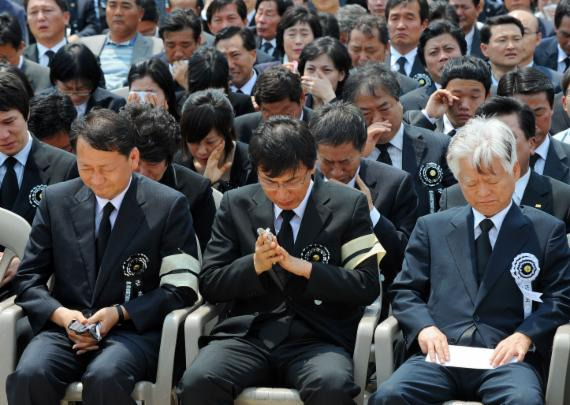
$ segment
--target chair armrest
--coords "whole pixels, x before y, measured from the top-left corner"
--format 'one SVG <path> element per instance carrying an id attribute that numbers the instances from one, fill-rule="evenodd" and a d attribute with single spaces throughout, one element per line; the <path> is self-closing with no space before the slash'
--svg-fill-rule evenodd
<path id="1" fill-rule="evenodd" d="M 362 403 L 367 378 L 368 366 L 370 358 L 371 348 L 374 331 L 379 320 L 381 311 L 381 300 L 379 297 L 370 305 L 366 307 L 363 315 L 358 325 L 354 352 L 353 357 L 354 376 L 355 384 L 361 387 L 361 391 L 357 399 L 357 403 Z"/>
<path id="2" fill-rule="evenodd" d="M 14 257 L 17 257 L 16 254 L 11 251 L 7 249 L 5 249 L 0 259 L 0 280 L 2 280 L 6 271 L 7 271 L 9 265 L 11 261 Z"/>
<path id="3" fill-rule="evenodd" d="M 208 334 L 212 327 L 217 321 L 220 312 L 219 308 L 211 304 L 204 304 L 191 313 L 186 319 L 184 327 L 186 361 L 186 368 L 189 368 L 198 354 L 199 351 L 198 342 L 199 337 Z"/>
<path id="4" fill-rule="evenodd" d="M 0 311 L 0 347 L 2 347 L 2 361 L 0 361 L 0 385 L 5 388 L 7 378 L 15 369 L 17 361 L 17 342 L 18 336 L 17 321 L 25 316 L 22 308 L 17 305 L 13 304 L 8 306 Z M 6 394 L 4 388 L 0 392 L 0 403 L 7 403 Z M 13 297 L 1 303 L 3 304 L 10 300 L 13 302 Z"/>
<path id="5" fill-rule="evenodd" d="M 158 364 L 155 388 L 158 390 L 162 388 L 167 389 L 168 387 L 168 392 L 156 393 L 156 398 L 168 398 L 170 394 L 170 390 L 173 384 L 173 376 L 175 352 L 179 328 L 182 323 L 186 319 L 187 315 L 196 309 L 202 304 L 200 300 L 192 306 L 172 311 L 165 318 L 163 324 L 158 360 Z"/>
<path id="6" fill-rule="evenodd" d="M 556 332 L 554 339 L 547 386 L 545 399 L 547 404 L 552 405 L 565 405 L 565 399 L 569 397 L 566 392 L 570 387 L 566 380 L 570 370 L 570 324 L 566 324 L 559 327 Z"/>
<path id="7" fill-rule="evenodd" d="M 394 370 L 394 357 L 393 346 L 396 336 L 400 329 L 396 317 L 390 316 L 379 325 L 376 329 L 374 337 L 375 347 L 377 385 L 379 386 L 390 377 Z"/>

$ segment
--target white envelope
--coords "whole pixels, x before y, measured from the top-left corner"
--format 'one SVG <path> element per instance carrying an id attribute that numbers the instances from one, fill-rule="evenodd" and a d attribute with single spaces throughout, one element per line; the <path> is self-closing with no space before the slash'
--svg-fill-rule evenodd
<path id="1" fill-rule="evenodd" d="M 437 363 L 447 367 L 454 367 L 474 369 L 492 369 L 490 360 L 494 351 L 493 349 L 463 346 L 449 345 L 450 360 L 444 363 L 440 362 L 438 357 Z M 428 354 L 426 358 L 426 362 L 432 362 Z M 513 358 L 509 363 L 516 362 L 516 358 Z"/>

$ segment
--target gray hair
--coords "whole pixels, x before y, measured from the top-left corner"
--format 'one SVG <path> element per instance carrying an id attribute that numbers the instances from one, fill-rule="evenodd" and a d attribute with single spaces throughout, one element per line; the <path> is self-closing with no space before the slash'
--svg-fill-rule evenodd
<path id="1" fill-rule="evenodd" d="M 363 7 L 357 4 L 349 4 L 339 8 L 336 14 L 340 32 L 344 32 L 348 33 L 351 31 L 357 20 L 360 17 L 367 14 L 367 10 Z"/>
<path id="2" fill-rule="evenodd" d="M 514 165 L 517 161 L 516 146 L 516 139 L 513 133 L 506 124 L 495 118 L 477 117 L 470 120 L 466 125 L 462 127 L 452 139 L 449 145 L 447 155 L 448 166 L 453 173 L 456 179 L 459 179 L 460 167 L 458 162 L 462 159 L 469 159 L 471 164 L 479 172 L 492 172 L 492 166 L 494 158 L 498 158 L 502 166 L 509 174 L 513 174 Z"/>

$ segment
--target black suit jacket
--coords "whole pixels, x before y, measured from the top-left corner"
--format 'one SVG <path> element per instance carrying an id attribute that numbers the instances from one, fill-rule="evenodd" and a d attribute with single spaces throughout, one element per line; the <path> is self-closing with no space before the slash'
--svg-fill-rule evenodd
<path id="1" fill-rule="evenodd" d="M 252 102 L 251 97 L 246 94 L 235 93 L 229 91 L 228 98 L 232 105 L 234 110 L 235 117 L 241 116 L 247 114 L 254 113 L 255 109 Z"/>
<path id="2" fill-rule="evenodd" d="M 478 57 L 484 60 L 488 60 L 487 59 L 483 54 L 480 47 L 481 42 L 480 39 L 480 32 L 476 24 L 475 26 L 474 33 L 472 43 L 470 55 L 473 56 Z"/>
<path id="3" fill-rule="evenodd" d="M 211 234 L 211 229 L 216 211 L 209 180 L 186 167 L 172 162 L 167 168 L 160 182 L 184 194 L 188 200 L 192 215 L 194 228 L 200 242 L 201 251 L 204 251 Z"/>
<path id="4" fill-rule="evenodd" d="M 253 258 L 258 228 L 270 228 L 275 235 L 273 205 L 258 184 L 252 185 L 228 192 L 224 195 L 214 223 L 211 240 L 205 252 L 203 270 L 200 275 L 200 289 L 206 300 L 212 303 L 229 302 L 229 308 L 223 319 L 214 329 L 211 336 L 205 340 L 244 336 L 255 328 L 262 329 L 270 319 L 286 317 L 283 307 L 315 335 L 320 339 L 339 345 L 352 352 L 358 323 L 364 307 L 379 297 L 379 277 L 376 257 L 370 257 L 370 247 L 359 257 L 363 259 L 353 270 L 348 270 L 345 258 L 341 253 L 341 247 L 352 240 L 366 235 L 373 236 L 366 199 L 361 193 L 344 186 L 316 181 L 306 207 L 295 243 L 292 255 L 312 260 L 313 254 L 308 254 L 307 249 L 320 253 L 322 259 L 328 254 L 328 260 L 313 262 L 310 279 L 286 273 L 286 284 L 280 284 L 274 270 L 267 271 L 258 276 L 254 269 Z"/>
<path id="5" fill-rule="evenodd" d="M 539 65 L 534 63 L 532 67 L 541 72 L 545 74 L 552 83 L 554 87 L 554 91 L 557 93 L 561 91 L 561 85 L 562 75 L 555 70 L 552 69 L 545 66 Z"/>
<path id="6" fill-rule="evenodd" d="M 95 3 L 91 0 L 66 0 L 70 17 L 69 25 L 71 29 L 71 34 L 76 34 L 81 37 L 99 34 L 101 30 L 95 12 Z"/>
<path id="7" fill-rule="evenodd" d="M 556 134 L 569 128 L 570 128 L 570 118 L 567 112 L 563 108 L 561 100 L 563 93 L 561 92 L 555 95 L 554 102 L 552 120 L 550 131 L 551 134 Z"/>
<path id="8" fill-rule="evenodd" d="M 430 190 L 434 191 L 434 197 L 435 210 L 437 211 L 439 198 L 437 190 L 454 184 L 455 180 L 447 165 L 446 157 L 447 149 L 450 138 L 445 135 L 433 132 L 426 129 L 411 126 L 404 123 L 404 133 L 402 157 L 402 169 L 411 174 L 414 179 L 414 183 L 418 198 L 418 216 L 422 216 L 428 214 L 430 210 Z M 441 182 L 437 185 L 430 187 L 424 185 L 422 181 L 421 170 L 427 163 L 435 163 L 441 168 Z"/>
<path id="9" fill-rule="evenodd" d="M 558 70 L 558 43 L 556 37 L 549 37 L 542 40 L 539 45 L 536 49 L 534 55 L 534 61 L 537 65 L 541 65 L 547 67 L 556 71 Z"/>
<path id="10" fill-rule="evenodd" d="M 36 213 L 36 209 L 42 198 L 43 190 L 47 186 L 78 177 L 75 156 L 67 152 L 44 143 L 32 137 L 32 146 L 24 169 L 24 173 L 19 193 L 12 211 L 24 218 L 31 224 Z M 0 207 L 3 207 L 1 200 Z"/>
<path id="11" fill-rule="evenodd" d="M 261 46 L 262 39 L 258 36 L 257 35 L 255 36 L 256 42 L 256 47 L 257 52 L 262 52 L 272 58 L 276 60 L 282 60 L 283 56 L 284 56 L 284 52 L 276 46 L 272 48 L 270 52 L 265 52 Z M 271 61 L 266 58 L 264 58 L 265 62 Z M 263 62 L 256 62 L 259 63 L 265 63 Z"/>
<path id="12" fill-rule="evenodd" d="M 237 139 L 242 142 L 249 144 L 251 138 L 254 130 L 258 127 L 262 120 L 261 112 L 255 112 L 248 114 L 236 118 L 234 122 L 234 128 L 236 135 Z M 308 123 L 311 117 L 312 112 L 308 107 L 303 107 L 303 116 L 302 121 Z"/>
<path id="13" fill-rule="evenodd" d="M 33 225 L 28 246 L 15 279 L 17 294 L 16 303 L 24 308 L 35 334 L 52 325 L 49 319 L 54 310 L 61 306 L 79 310 L 86 314 L 95 313 L 98 309 L 119 303 L 125 306 L 131 319 L 125 325 L 132 325 L 142 336 L 149 332 L 159 339 L 164 317 L 171 311 L 191 304 L 197 297 L 197 279 L 188 270 L 199 272 L 195 238 L 186 198 L 178 192 L 147 178 L 134 174 L 119 211 L 99 271 L 95 267 L 95 219 L 97 202 L 94 193 L 84 185 L 80 178 L 49 187 L 45 192 Z M 133 265 L 138 254 L 143 294 L 126 301 L 126 283 L 125 268 Z M 183 278 L 175 282 L 170 271 L 174 269 L 184 270 L 176 275 Z M 46 284 L 52 274 L 54 278 L 53 291 L 49 291 Z"/>
<path id="14" fill-rule="evenodd" d="M 551 137 L 543 173 L 543 175 L 548 176 L 561 181 L 567 184 L 570 184 L 570 145 L 559 141 Z"/>
<path id="15" fill-rule="evenodd" d="M 238 141 L 236 143 L 236 150 L 230 171 L 229 182 L 225 183 L 218 189 L 222 192 L 249 184 L 256 183 L 257 181 L 257 173 L 253 168 L 249 159 L 248 149 L 248 145 Z M 174 161 L 196 172 L 192 156 L 188 153 L 180 152 L 175 155 Z"/>
<path id="16" fill-rule="evenodd" d="M 421 110 L 409 110 L 404 113 L 403 121 L 413 126 L 424 128 L 442 133 L 444 133 L 444 124 L 443 117 L 436 119 L 434 123 L 431 123 L 423 113 Z"/>
<path id="17" fill-rule="evenodd" d="M 23 64 L 21 68 L 22 72 L 26 75 L 35 93 L 48 88 L 51 86 L 50 76 L 50 70 L 47 68 L 24 58 Z"/>
<path id="18" fill-rule="evenodd" d="M 474 229 L 474 217 L 470 206 L 455 208 L 420 218 L 410 238 L 402 270 L 394 282 L 390 291 L 393 313 L 402 328 L 408 348 L 416 343 L 418 334 L 425 327 L 435 325 L 445 334 L 450 344 L 457 344 L 466 330 L 474 326 L 476 330 L 474 336 L 482 347 L 493 348 L 502 340 L 517 331 L 530 337 L 539 354 L 548 357 L 556 327 L 568 322 L 570 314 L 570 252 L 563 223 L 550 215 L 528 207 L 520 208 L 513 203 L 502 224 L 485 273 L 479 286 L 476 280 Z M 516 257 L 524 253 L 534 255 L 538 262 L 540 270 L 532 285 L 533 290 L 542 293 L 542 303 L 533 303 L 533 312 L 525 319 L 523 309 L 523 297 L 512 276 L 510 270 Z"/>
<path id="19" fill-rule="evenodd" d="M 530 206 L 550 214 L 564 222 L 566 226 L 567 233 L 570 233 L 570 185 L 561 182 L 546 176 L 540 175 L 531 170 L 529 179 L 521 200 L 521 205 Z M 468 205 L 458 184 L 452 186 L 443 190 L 441 195 L 440 206 L 440 210 L 466 205 Z"/>
<path id="20" fill-rule="evenodd" d="M 426 85 L 421 82 L 423 77 L 428 76 L 429 78 L 429 76 L 426 71 L 425 68 L 421 62 L 418 55 L 416 54 L 409 77 L 419 82 L 421 86 Z M 424 75 L 426 76 L 421 76 Z"/>
<path id="21" fill-rule="evenodd" d="M 85 114 L 89 113 L 93 108 L 97 107 L 102 108 L 106 108 L 118 112 L 126 103 L 125 99 L 105 89 L 98 87 L 91 95 L 87 102 Z M 54 94 L 59 91 L 53 86 L 41 92 L 41 94 Z"/>
<path id="22" fill-rule="evenodd" d="M 428 86 L 424 86 L 416 89 L 404 95 L 400 98 L 400 102 L 402 105 L 405 112 L 412 110 L 422 110 L 426 106 L 430 96 L 437 90 L 434 84 Z"/>

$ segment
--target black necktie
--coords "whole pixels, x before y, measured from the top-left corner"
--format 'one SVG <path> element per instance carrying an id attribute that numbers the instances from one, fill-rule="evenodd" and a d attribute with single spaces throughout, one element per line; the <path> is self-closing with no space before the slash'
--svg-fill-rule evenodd
<path id="1" fill-rule="evenodd" d="M 529 161 L 531 169 L 535 170 L 534 169 L 535 165 L 538 160 L 539 159 L 541 158 L 539 154 L 538 153 L 534 153 L 534 154 L 530 156 L 530 161 Z"/>
<path id="2" fill-rule="evenodd" d="M 6 169 L 0 190 L 0 202 L 2 207 L 11 211 L 13 207 L 18 195 L 19 189 L 18 181 L 14 167 L 17 161 L 14 157 L 10 156 L 5 160 L 4 165 Z"/>
<path id="3" fill-rule="evenodd" d="M 570 66 L 570 57 L 566 57 L 564 60 L 565 65 L 565 69 L 564 71 L 568 70 L 568 69 Z"/>
<path id="4" fill-rule="evenodd" d="M 389 143 L 385 143 L 387 144 L 378 144 L 375 146 L 379 149 L 380 153 L 377 159 L 377 161 L 390 165 L 392 165 L 393 164 L 390 156 L 388 151 Z"/>
<path id="5" fill-rule="evenodd" d="M 45 55 L 48 59 L 48 68 L 51 64 L 51 62 L 55 53 L 53 50 L 47 50 L 45 53 Z"/>
<path id="6" fill-rule="evenodd" d="M 237 88 L 235 92 L 236 93 L 240 94 L 244 94 L 242 90 L 238 88 Z"/>
<path id="7" fill-rule="evenodd" d="M 482 282 L 488 262 L 490 256 L 492 251 L 492 248 L 489 236 L 489 230 L 494 227 L 493 222 L 487 218 L 480 222 L 479 226 L 481 233 L 475 242 L 476 247 L 477 261 L 477 276 L 479 284 Z"/>
<path id="8" fill-rule="evenodd" d="M 447 135 L 450 137 L 452 137 L 456 134 L 457 130 L 456 129 L 452 129 L 454 130 L 449 131 Z"/>
<path id="9" fill-rule="evenodd" d="M 273 47 L 272 43 L 270 42 L 265 42 L 264 44 L 263 42 L 262 48 L 265 53 L 270 54 L 270 52 Z"/>
<path id="10" fill-rule="evenodd" d="M 100 224 L 96 242 L 97 256 L 97 271 L 99 271 L 105 251 L 107 245 L 111 234 L 112 228 L 110 219 L 110 215 L 115 209 L 112 203 L 108 202 L 105 206 L 103 210 L 103 215 Z"/>
<path id="11" fill-rule="evenodd" d="M 405 57 L 401 56 L 402 57 L 398 58 L 397 62 L 399 66 L 398 72 L 406 76 L 407 76 L 405 69 L 405 66 L 407 61 Z"/>
<path id="12" fill-rule="evenodd" d="M 293 254 L 294 240 L 292 227 L 290 223 L 291 219 L 295 216 L 295 212 L 291 210 L 282 211 L 281 216 L 283 221 L 279 232 L 277 238 L 279 245 L 285 249 L 289 254 Z M 276 272 L 284 285 L 286 281 L 286 271 L 279 266 L 277 266 L 277 271 Z"/>

